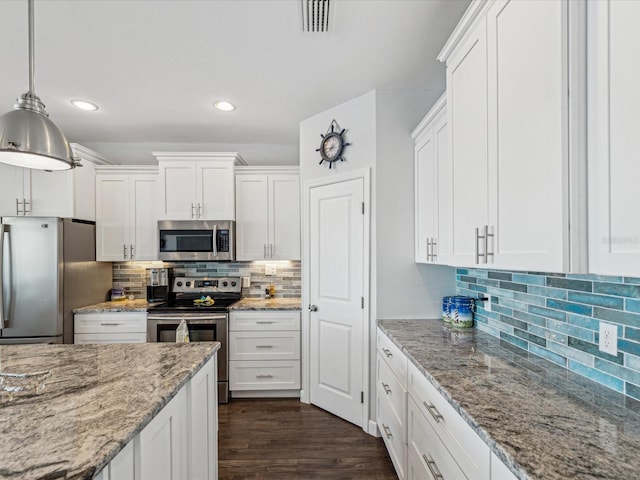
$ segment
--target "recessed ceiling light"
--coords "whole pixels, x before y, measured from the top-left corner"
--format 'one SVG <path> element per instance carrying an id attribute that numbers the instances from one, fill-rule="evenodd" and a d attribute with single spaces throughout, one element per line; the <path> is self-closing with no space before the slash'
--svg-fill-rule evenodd
<path id="1" fill-rule="evenodd" d="M 82 110 L 89 111 L 95 111 L 99 109 L 98 105 L 95 104 L 86 100 L 74 99 L 75 100 L 71 100 L 71 104 L 78 108 Z"/>
<path id="2" fill-rule="evenodd" d="M 218 101 L 214 103 L 215 108 L 216 108 L 223 111 L 231 111 L 235 109 L 234 105 L 226 101 Z"/>

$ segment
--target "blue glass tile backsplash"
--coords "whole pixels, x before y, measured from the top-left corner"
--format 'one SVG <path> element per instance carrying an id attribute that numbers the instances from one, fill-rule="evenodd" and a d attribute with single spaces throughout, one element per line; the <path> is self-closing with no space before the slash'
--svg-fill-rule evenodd
<path id="1" fill-rule="evenodd" d="M 475 318 L 477 328 L 494 336 L 511 345 L 518 347 L 635 399 L 640 401 L 640 278 L 548 273 L 496 271 L 481 269 L 467 269 L 457 268 L 456 273 L 456 294 L 477 297 L 484 293 L 492 296 L 491 312 L 478 303 Z M 618 354 L 614 356 L 598 350 L 600 321 L 616 325 L 618 330 Z"/>

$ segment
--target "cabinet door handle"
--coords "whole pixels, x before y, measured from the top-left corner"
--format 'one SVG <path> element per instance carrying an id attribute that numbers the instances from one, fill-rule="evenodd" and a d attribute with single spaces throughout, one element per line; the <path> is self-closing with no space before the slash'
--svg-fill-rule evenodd
<path id="1" fill-rule="evenodd" d="M 256 324 L 272 324 L 275 322 L 273 321 L 256 321 Z"/>
<path id="2" fill-rule="evenodd" d="M 263 244 L 263 258 L 267 259 L 267 244 Z"/>
<path id="3" fill-rule="evenodd" d="M 27 205 L 31 206 L 31 202 L 25 201 L 27 200 L 23 198 L 23 207 L 24 215 L 26 215 L 29 213 L 31 213 L 31 208 L 28 208 L 27 210 Z"/>
<path id="4" fill-rule="evenodd" d="M 390 429 L 387 425 L 383 424 L 382 425 L 383 429 L 385 434 L 388 439 L 392 438 L 393 436 Z"/>
<path id="5" fill-rule="evenodd" d="M 275 250 L 275 248 L 274 244 L 269 244 L 270 246 L 270 258 L 273 258 Z"/>
<path id="6" fill-rule="evenodd" d="M 432 244 L 431 259 L 434 263 L 437 259 L 437 240 L 434 238 L 432 238 Z"/>
<path id="7" fill-rule="evenodd" d="M 134 245 L 130 244 L 130 259 L 134 259 Z"/>
<path id="8" fill-rule="evenodd" d="M 198 218 L 201 218 L 203 215 L 203 208 L 201 204 L 199 202 L 198 205 Z"/>
<path id="9" fill-rule="evenodd" d="M 492 229 L 491 233 L 490 233 L 488 224 L 484 226 L 485 249 L 485 263 L 488 263 L 489 258 L 487 257 L 492 257 L 492 263 L 493 261 L 494 255 L 493 251 L 489 252 L 489 238 L 493 239 L 492 240 L 492 247 L 494 247 L 494 234 Z"/>
<path id="10" fill-rule="evenodd" d="M 273 348 L 273 346 L 271 345 L 257 345 L 256 348 L 261 349 L 266 349 Z"/>
<path id="11" fill-rule="evenodd" d="M 390 352 L 391 351 L 385 348 L 383 348 L 382 351 L 384 352 L 387 357 L 388 358 L 393 356 L 394 355 Z"/>
<path id="12" fill-rule="evenodd" d="M 475 244 L 475 263 L 478 264 L 482 263 L 486 263 L 486 235 L 480 235 L 480 229 L 475 227 L 475 237 L 476 235 Z M 485 249 L 485 253 L 480 253 L 480 239 L 484 240 Z M 480 262 L 480 258 L 482 258 L 482 262 Z"/>
<path id="13" fill-rule="evenodd" d="M 99 324 L 102 326 L 117 326 L 121 325 L 121 323 L 113 322 L 103 322 Z"/>
<path id="14" fill-rule="evenodd" d="M 258 374 L 260 375 L 256 375 L 256 378 L 262 379 L 267 378 L 273 378 L 273 375 L 267 374 L 268 375 L 262 374 Z"/>
<path id="15" fill-rule="evenodd" d="M 381 384 L 383 388 L 384 389 L 386 394 L 389 395 L 392 391 L 388 384 L 386 384 L 383 382 L 381 382 Z"/>
<path id="16" fill-rule="evenodd" d="M 191 217 L 192 219 L 195 218 L 195 207 L 194 203 L 191 203 Z"/>
<path id="17" fill-rule="evenodd" d="M 16 215 L 20 215 L 21 211 L 20 210 L 19 204 L 20 206 L 20 202 L 18 198 L 16 198 Z"/>
<path id="18" fill-rule="evenodd" d="M 123 244 L 123 257 L 126 261 L 127 257 L 127 248 L 126 244 Z"/>
<path id="19" fill-rule="evenodd" d="M 422 455 L 422 456 L 433 477 L 437 480 L 439 479 L 444 480 L 444 478 L 437 467 L 436 462 L 425 454 Z"/>
<path id="20" fill-rule="evenodd" d="M 437 409 L 433 404 L 429 404 L 425 401 L 423 401 L 423 405 L 425 406 L 436 422 L 437 423 L 444 419 L 440 413 Z"/>

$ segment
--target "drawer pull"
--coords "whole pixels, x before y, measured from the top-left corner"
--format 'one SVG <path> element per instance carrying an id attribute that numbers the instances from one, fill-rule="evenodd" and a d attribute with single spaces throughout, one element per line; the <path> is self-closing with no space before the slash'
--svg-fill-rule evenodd
<path id="1" fill-rule="evenodd" d="M 383 429 L 385 434 L 388 439 L 392 438 L 393 436 L 390 429 L 387 425 L 383 424 L 382 423 Z"/>
<path id="2" fill-rule="evenodd" d="M 389 395 L 392 391 L 388 384 L 386 384 L 383 382 L 381 382 L 381 384 L 383 388 L 384 389 L 386 394 Z"/>
<path id="3" fill-rule="evenodd" d="M 272 324 L 275 322 L 271 321 L 256 321 L 256 324 Z"/>
<path id="4" fill-rule="evenodd" d="M 386 358 L 391 357 L 393 356 L 393 355 L 390 350 L 389 350 L 385 348 L 382 349 L 385 354 L 388 357 Z"/>
<path id="5" fill-rule="evenodd" d="M 102 326 L 116 326 L 121 325 L 121 323 L 113 322 L 103 322 L 99 324 Z"/>
<path id="6" fill-rule="evenodd" d="M 256 348 L 263 349 L 273 348 L 273 346 L 271 345 L 257 345 Z"/>
<path id="7" fill-rule="evenodd" d="M 423 405 L 425 406 L 436 422 L 437 423 L 444 419 L 440 413 L 437 409 L 433 404 L 429 404 L 425 401 L 423 401 Z"/>
<path id="8" fill-rule="evenodd" d="M 260 374 L 255 376 L 257 377 L 256 378 L 264 379 L 265 378 L 273 378 L 273 375 L 267 374 L 268 375 Z"/>
<path id="9" fill-rule="evenodd" d="M 423 454 L 422 456 L 428 467 L 433 477 L 436 479 L 444 480 L 444 478 L 437 467 L 436 462 L 432 459 Z"/>

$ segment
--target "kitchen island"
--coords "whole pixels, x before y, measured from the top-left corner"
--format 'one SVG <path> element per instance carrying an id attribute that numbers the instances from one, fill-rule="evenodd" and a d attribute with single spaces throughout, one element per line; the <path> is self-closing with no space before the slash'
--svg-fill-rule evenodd
<path id="1" fill-rule="evenodd" d="M 458 330 L 444 326 L 441 320 L 383 320 L 377 325 L 435 388 L 517 478 L 553 480 L 578 479 L 626 479 L 639 478 L 640 466 L 640 405 L 635 401 L 541 358 L 501 342 L 494 337 L 474 329 Z"/>
<path id="2" fill-rule="evenodd" d="M 217 398 L 202 398 L 194 383 L 195 378 L 208 373 L 203 390 L 215 392 L 206 385 L 215 385 L 215 360 L 220 344 L 215 342 L 189 344 L 159 343 L 132 345 L 38 345 L 0 346 L 0 373 L 30 373 L 50 371 L 52 375 L 45 380 L 45 389 L 40 393 L 0 393 L 0 479 L 91 479 L 102 473 L 119 452 L 133 444 L 132 440 L 144 432 L 145 428 L 164 412 L 168 403 L 178 399 L 183 402 L 177 410 L 185 418 L 177 420 L 183 424 L 185 445 L 177 445 L 179 452 L 183 457 L 177 466 L 186 469 L 193 453 L 187 450 L 186 439 L 191 433 L 187 422 L 191 417 L 193 403 L 197 400 L 204 410 L 194 419 L 201 427 L 209 415 L 204 448 L 215 447 Z M 206 468 L 215 469 L 215 449 L 205 454 L 210 457 Z M 139 447 L 142 442 L 139 436 L 136 442 Z M 141 478 L 146 478 L 143 469 Z M 152 460 L 148 454 L 146 461 Z"/>

